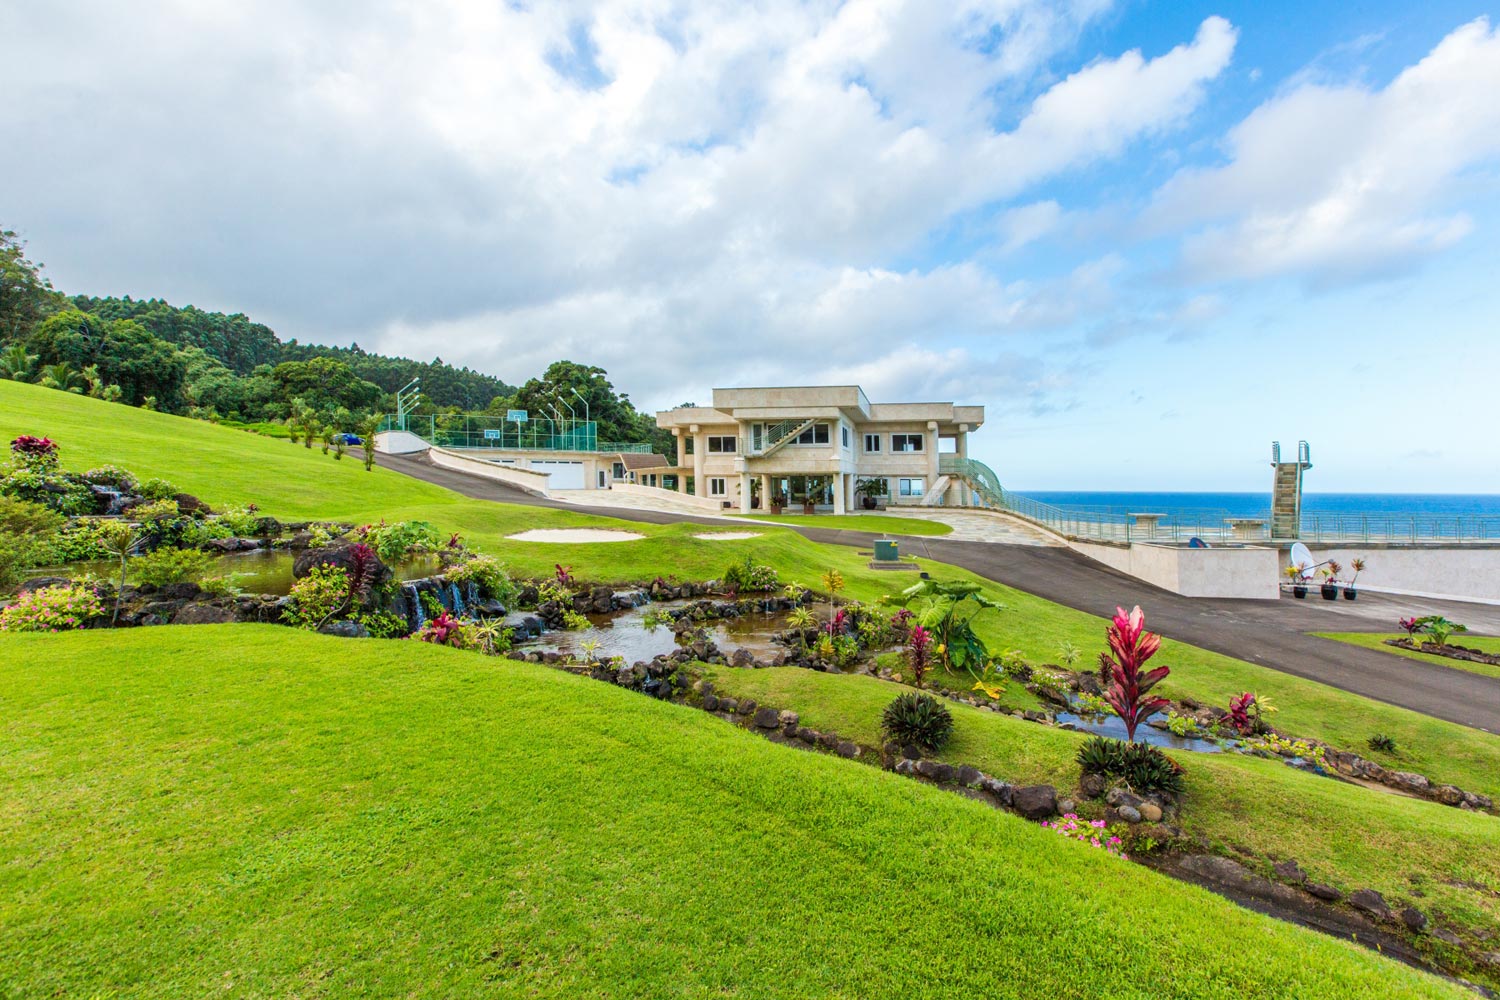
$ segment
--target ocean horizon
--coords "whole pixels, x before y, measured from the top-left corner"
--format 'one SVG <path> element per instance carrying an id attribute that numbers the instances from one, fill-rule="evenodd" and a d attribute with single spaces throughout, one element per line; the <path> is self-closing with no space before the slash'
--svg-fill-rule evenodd
<path id="1" fill-rule="evenodd" d="M 1086 509 L 1114 514 L 1135 513 L 1192 513 L 1221 515 L 1225 517 L 1268 517 L 1271 505 L 1271 492 L 1117 491 L 1070 491 L 1017 489 L 1009 492 L 1060 508 Z M 1308 493 L 1303 494 L 1303 515 L 1377 515 L 1410 514 L 1431 516 L 1500 517 L 1500 494 L 1384 493 Z"/>

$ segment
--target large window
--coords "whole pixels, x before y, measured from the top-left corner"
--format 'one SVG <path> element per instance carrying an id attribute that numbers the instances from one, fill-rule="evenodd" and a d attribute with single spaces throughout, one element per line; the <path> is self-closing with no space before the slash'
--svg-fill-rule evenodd
<path id="1" fill-rule="evenodd" d="M 798 437 L 796 443 L 800 445 L 829 444 L 830 439 L 830 432 L 829 425 L 825 423 L 819 423 L 813 425 L 802 432 Z"/>
<path id="2" fill-rule="evenodd" d="M 872 454 L 876 454 L 881 452 L 881 434 L 864 434 L 864 452 Z"/>
<path id="3" fill-rule="evenodd" d="M 841 425 L 841 435 L 842 447 L 846 449 L 850 448 L 850 432 L 848 427 Z"/>
<path id="4" fill-rule="evenodd" d="M 922 497 L 924 490 L 924 478 L 902 478 L 899 480 L 898 495 L 904 497 Z"/>
<path id="5" fill-rule="evenodd" d="M 891 434 L 891 450 L 896 453 L 911 452 L 922 452 L 924 447 L 924 434 Z"/>
<path id="6" fill-rule="evenodd" d="M 710 496 L 717 497 L 727 496 L 726 479 L 722 477 L 709 478 L 709 490 Z"/>
<path id="7" fill-rule="evenodd" d="M 695 444 L 695 437 L 688 435 L 681 438 L 683 446 L 683 454 L 689 456 L 694 454 Z"/>
<path id="8" fill-rule="evenodd" d="M 732 436 L 711 436 L 707 437 L 708 453 L 713 454 L 734 454 L 737 450 L 737 437 Z"/>

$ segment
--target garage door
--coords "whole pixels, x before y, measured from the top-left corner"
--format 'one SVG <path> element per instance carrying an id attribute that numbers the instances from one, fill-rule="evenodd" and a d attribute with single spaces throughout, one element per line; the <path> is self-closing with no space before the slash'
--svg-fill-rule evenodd
<path id="1" fill-rule="evenodd" d="M 562 490 L 585 489 L 584 467 L 582 462 L 543 461 L 532 461 L 530 465 L 533 471 L 549 475 L 548 488 Z"/>

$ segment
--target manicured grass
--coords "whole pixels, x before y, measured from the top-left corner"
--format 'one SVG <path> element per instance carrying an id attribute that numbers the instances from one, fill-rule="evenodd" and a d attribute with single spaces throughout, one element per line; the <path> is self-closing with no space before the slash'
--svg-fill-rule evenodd
<path id="1" fill-rule="evenodd" d="M 1392 638 L 1404 638 L 1403 634 L 1339 633 L 1313 633 L 1321 637 L 1428 663 L 1468 671 L 1486 676 L 1500 678 L 1500 666 L 1457 659 L 1385 645 L 1384 640 Z M 1500 653 L 1500 638 L 1472 636 L 1460 633 L 1450 642 L 1487 653 Z"/>
<path id="2" fill-rule="evenodd" d="M 791 531 L 772 531 L 751 540 L 705 542 L 690 537 L 704 529 L 696 524 L 650 525 L 572 512 L 477 501 L 381 468 L 368 474 L 352 455 L 337 463 L 319 452 L 235 430 L 8 381 L 0 381 L 0 435 L 43 433 L 60 442 L 64 464 L 76 470 L 111 463 L 170 480 L 212 502 L 255 502 L 273 516 L 361 521 L 420 519 L 463 533 L 472 545 L 499 557 L 518 575 L 550 576 L 556 563 L 569 564 L 580 579 L 632 583 L 661 575 L 691 580 L 713 579 L 746 554 L 777 567 L 783 580 L 820 588 L 819 576 L 831 567 L 840 570 L 848 584 L 843 596 L 869 601 L 911 584 L 916 574 L 871 571 L 852 547 L 816 544 Z M 1500 737 L 1440 721 L 1188 645 L 1167 641 L 1158 659 L 1175 669 L 1163 686 L 1167 693 L 1225 705 L 1231 695 L 1248 689 L 1267 696 L 1281 709 L 1274 722 L 1283 730 L 1360 751 L 1371 734 L 1390 734 L 1401 748 L 1401 760 L 1376 759 L 1500 799 Z M 1103 647 L 1104 620 L 1008 587 L 984 581 L 986 592 L 1011 610 L 979 619 L 979 632 L 995 650 L 1016 649 L 1035 663 L 1055 662 L 1061 642 L 1070 641 L 1082 650 L 1081 664 L 1092 664 Z M 648 537 L 638 542 L 572 545 L 509 542 L 505 536 L 529 528 L 570 526 L 624 527 Z M 919 565 L 941 579 L 981 580 L 967 571 L 921 559 Z"/>
<path id="3" fill-rule="evenodd" d="M 778 747 L 703 714 L 555 671 L 407 642 L 344 641 L 273 626 L 206 626 L 0 638 L 0 775 L 0 987 L 7 995 L 700 997 L 1245 997 L 1465 996 L 1458 988 L 1347 944 L 1262 917 L 965 799 L 834 758 Z"/>
<path id="4" fill-rule="evenodd" d="M 1347 891 L 1368 886 L 1382 892 L 1389 902 L 1414 905 L 1430 913 L 1442 912 L 1453 925 L 1493 932 L 1500 923 L 1500 819 L 1300 772 L 1279 763 L 1235 754 L 1203 754 L 1177 750 L 1170 755 L 1187 768 L 1187 788 L 1179 821 L 1187 835 L 1200 837 L 1231 853 L 1242 848 L 1262 857 L 1295 858 L 1316 881 L 1329 882 Z M 883 742 L 879 726 L 882 710 L 905 687 L 866 676 L 822 673 L 793 667 L 752 670 L 712 667 L 708 673 L 721 692 L 800 713 L 806 726 L 836 732 L 873 747 Z M 1079 771 L 1073 756 L 1087 735 L 949 703 L 956 722 L 952 741 L 939 756 L 951 762 L 972 764 L 1016 784 L 1053 783 L 1063 796 L 1076 793 Z"/>
<path id="5" fill-rule="evenodd" d="M 779 515 L 759 514 L 741 515 L 741 519 L 762 522 L 908 536 L 936 536 L 949 534 L 953 530 L 951 526 L 937 521 L 896 515 L 865 514 L 852 513 L 844 515 L 824 514 L 802 515 Z"/>

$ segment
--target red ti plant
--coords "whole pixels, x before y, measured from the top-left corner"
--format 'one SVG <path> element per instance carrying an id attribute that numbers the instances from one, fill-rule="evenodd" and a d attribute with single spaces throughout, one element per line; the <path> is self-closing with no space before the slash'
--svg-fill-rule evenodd
<path id="1" fill-rule="evenodd" d="M 826 628 L 829 636 L 834 637 L 844 634 L 846 627 L 847 615 L 845 609 L 839 609 L 834 616 L 827 624 Z"/>
<path id="2" fill-rule="evenodd" d="M 378 579 L 380 568 L 380 562 L 374 550 L 367 543 L 361 542 L 351 546 L 349 550 L 350 563 L 348 573 L 352 593 L 362 601 L 368 598 Z"/>
<path id="3" fill-rule="evenodd" d="M 1410 641 L 1415 641 L 1415 634 L 1422 628 L 1423 624 L 1421 619 L 1415 616 L 1410 616 L 1399 619 L 1398 623 L 1399 627 L 1405 631 Z"/>
<path id="4" fill-rule="evenodd" d="M 1228 718 L 1231 725 L 1241 733 L 1250 733 L 1255 727 L 1255 723 L 1252 719 L 1250 711 L 1256 702 L 1256 696 L 1250 691 L 1231 697 L 1229 704 Z"/>
<path id="5" fill-rule="evenodd" d="M 458 647 L 463 645 L 463 623 L 445 611 L 437 617 L 429 621 L 415 636 L 418 640 L 439 645 Z"/>
<path id="6" fill-rule="evenodd" d="M 904 639 L 908 638 L 915 615 L 909 608 L 901 608 L 891 616 L 890 622 L 897 635 Z"/>
<path id="7" fill-rule="evenodd" d="M 1170 668 L 1164 666 L 1143 672 L 1144 664 L 1159 650 L 1160 636 L 1144 630 L 1144 613 L 1138 605 L 1129 614 L 1119 607 L 1107 631 L 1107 640 L 1111 654 L 1101 654 L 1101 664 L 1108 664 L 1111 682 L 1105 693 L 1106 699 L 1125 725 L 1128 739 L 1133 741 L 1136 727 L 1152 715 L 1168 707 L 1170 703 L 1167 699 L 1146 696 L 1147 692 L 1170 673 Z"/>
<path id="8" fill-rule="evenodd" d="M 17 460 L 23 465 L 34 468 L 49 468 L 57 464 L 58 446 L 49 438 L 30 435 L 21 435 L 10 442 L 10 449 Z"/>
<path id="9" fill-rule="evenodd" d="M 571 573 L 571 566 L 564 566 L 560 564 L 555 564 L 555 575 L 557 583 L 564 588 L 571 588 L 574 584 L 574 578 Z"/>
<path id="10" fill-rule="evenodd" d="M 907 658 L 916 686 L 920 688 L 931 665 L 931 634 L 925 627 L 918 625 L 911 630 L 907 645 Z"/>

